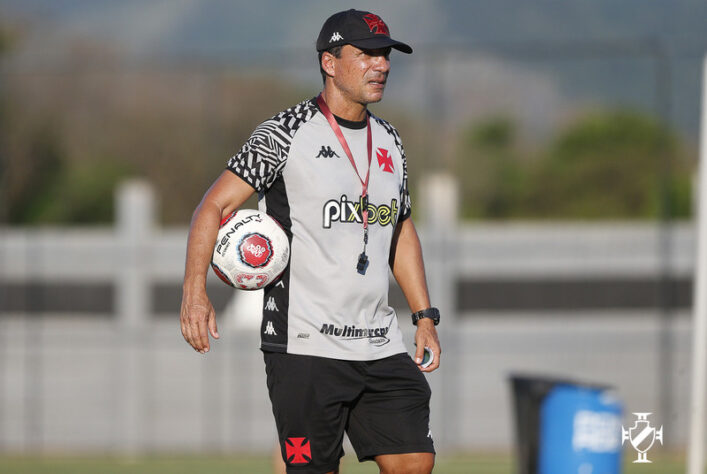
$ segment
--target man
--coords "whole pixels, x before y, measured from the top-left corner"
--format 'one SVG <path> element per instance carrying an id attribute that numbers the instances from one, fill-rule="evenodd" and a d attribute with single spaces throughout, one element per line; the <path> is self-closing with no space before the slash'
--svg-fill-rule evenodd
<path id="1" fill-rule="evenodd" d="M 206 275 L 221 218 L 236 210 L 255 190 L 259 194 L 259 207 L 280 222 L 291 241 L 291 261 L 279 280 L 265 288 L 261 334 L 269 391 L 287 472 L 322 474 L 338 472 L 345 430 L 360 460 L 375 460 L 382 473 L 430 473 L 434 464 L 434 449 L 429 426 L 430 389 L 422 372 L 431 372 L 439 366 L 440 346 L 435 328 L 440 313 L 430 306 L 419 239 L 412 221 L 404 151 L 397 131 L 387 122 L 369 113 L 366 105 L 381 101 L 390 69 L 389 55 L 392 48 L 411 54 L 411 47 L 390 38 L 388 27 L 376 14 L 348 9 L 328 18 L 316 40 L 324 86 L 319 97 L 303 102 L 262 123 L 207 192 L 193 216 L 189 235 L 181 315 L 182 335 L 201 354 L 210 350 L 208 332 L 218 339 L 214 311 L 205 291 Z M 417 326 L 415 362 L 407 355 L 395 312 L 388 304 L 388 267 L 393 273 L 407 300 Z M 425 346 L 434 353 L 433 363 L 425 368 L 422 363 Z"/>

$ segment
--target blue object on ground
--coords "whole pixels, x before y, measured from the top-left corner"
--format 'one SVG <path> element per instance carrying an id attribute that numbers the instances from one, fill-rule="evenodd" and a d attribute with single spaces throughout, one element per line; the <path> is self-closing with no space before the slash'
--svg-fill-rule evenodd
<path id="1" fill-rule="evenodd" d="M 621 474 L 621 436 L 622 404 L 608 391 L 603 389 L 561 384 L 553 388 L 543 400 L 540 410 L 540 431 L 538 465 L 538 474 Z"/>

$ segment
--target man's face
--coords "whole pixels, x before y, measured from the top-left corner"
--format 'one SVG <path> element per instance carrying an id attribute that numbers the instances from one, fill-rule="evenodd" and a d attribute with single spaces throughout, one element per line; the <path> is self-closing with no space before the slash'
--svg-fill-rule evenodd
<path id="1" fill-rule="evenodd" d="M 344 45 L 341 51 L 340 58 L 333 58 L 335 70 L 333 80 L 335 86 L 341 91 L 344 96 L 357 103 L 364 104 L 379 102 L 382 98 L 390 67 L 389 57 L 391 49 L 387 48 L 368 50 L 363 50 L 351 45 Z"/>

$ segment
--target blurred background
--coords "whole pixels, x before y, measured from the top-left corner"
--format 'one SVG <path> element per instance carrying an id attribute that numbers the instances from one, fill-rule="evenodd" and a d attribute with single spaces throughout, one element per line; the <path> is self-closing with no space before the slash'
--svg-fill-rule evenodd
<path id="1" fill-rule="evenodd" d="M 12 459 L 67 455 L 122 457 L 181 454 L 267 458 L 276 440 L 259 349 L 257 296 L 234 291 L 213 278 L 209 286 L 223 337 L 205 357 L 195 354 L 181 338 L 178 321 L 187 227 L 201 196 L 260 121 L 319 92 L 321 84 L 314 44 L 322 23 L 331 13 L 352 7 L 378 12 L 396 37 L 416 49 L 411 57 L 394 52 L 385 100 L 371 109 L 397 126 L 406 147 L 416 223 L 422 236 L 432 299 L 442 311 L 443 368 L 428 377 L 433 387 L 433 432 L 441 456 L 492 456 L 500 467 L 478 469 L 475 457 L 457 472 L 509 472 L 514 440 L 510 374 L 536 374 L 611 385 L 624 405 L 626 426 L 635 412 L 652 412 L 652 423 L 665 426 L 664 456 L 683 462 L 689 420 L 691 295 L 695 242 L 693 215 L 699 127 L 701 64 L 707 45 L 707 4 L 690 0 L 597 0 L 590 2 L 460 1 L 342 1 L 256 2 L 193 0 L 0 0 L 0 466 Z M 409 309 L 396 286 L 390 299 L 405 322 Z"/>

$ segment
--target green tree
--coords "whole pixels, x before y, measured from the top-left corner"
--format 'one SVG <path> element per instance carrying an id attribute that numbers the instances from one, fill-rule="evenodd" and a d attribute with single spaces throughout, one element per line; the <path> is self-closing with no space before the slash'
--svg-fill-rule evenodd
<path id="1" fill-rule="evenodd" d="M 462 136 L 461 144 L 457 152 L 456 167 L 457 175 L 461 180 L 462 215 L 468 218 L 508 218 L 517 214 L 527 179 L 526 165 L 521 162 L 519 153 L 515 150 L 515 126 L 508 118 L 497 117 L 488 120 L 469 128 Z"/>
<path id="2" fill-rule="evenodd" d="M 3 62 L 10 45 L 10 37 L 6 27 L 0 21 L 0 224 L 6 221 L 8 212 L 7 205 L 8 197 L 5 191 L 7 184 L 6 158 L 7 152 L 5 144 L 6 140 L 4 127 L 7 121 L 5 76 L 2 73 Z"/>
<path id="3" fill-rule="evenodd" d="M 663 202 L 673 203 L 667 210 L 673 217 L 689 216 L 690 174 L 685 158 L 681 156 L 678 141 L 671 131 L 648 116 L 629 111 L 609 111 L 597 113 L 584 117 L 560 134 L 533 172 L 524 205 L 524 215 L 542 218 L 655 218 L 660 216 Z M 670 160 L 671 176 L 664 176 L 664 160 Z"/>
<path id="4" fill-rule="evenodd" d="M 92 224 L 112 222 L 114 217 L 114 190 L 121 181 L 131 174 L 130 169 L 126 164 L 113 159 L 105 158 L 93 163 L 83 163 L 79 166 L 72 166 L 64 168 L 42 200 L 32 216 L 34 222 L 52 223 Z"/>

